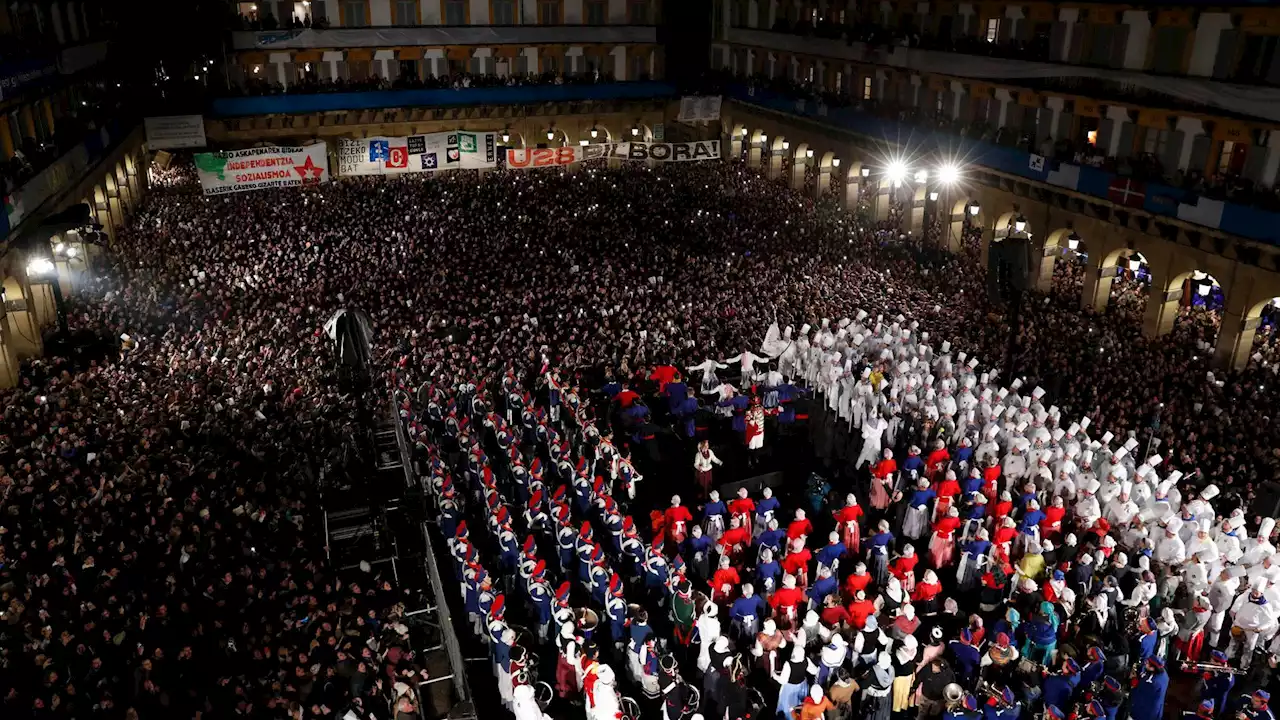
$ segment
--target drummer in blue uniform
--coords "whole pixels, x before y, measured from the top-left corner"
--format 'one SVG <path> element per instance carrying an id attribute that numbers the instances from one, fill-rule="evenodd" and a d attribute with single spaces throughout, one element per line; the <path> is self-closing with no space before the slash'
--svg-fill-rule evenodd
<path id="1" fill-rule="evenodd" d="M 1210 655 L 1210 664 L 1219 666 L 1224 669 L 1218 670 L 1207 669 L 1203 672 L 1199 682 L 1201 699 L 1213 701 L 1215 708 L 1223 709 L 1227 707 L 1228 697 L 1235 683 L 1235 673 L 1231 669 L 1227 655 L 1221 651 L 1213 650 Z"/>
<path id="2" fill-rule="evenodd" d="M 1206 699 L 1201 701 L 1195 710 L 1189 710 L 1181 712 L 1181 717 L 1190 719 L 1195 718 L 1199 720 L 1215 720 L 1215 705 L 1213 700 Z"/>
<path id="3" fill-rule="evenodd" d="M 1164 661 L 1157 656 L 1147 657 L 1141 670 L 1134 679 L 1134 686 L 1130 694 L 1130 703 L 1129 712 L 1131 720 L 1161 720 L 1169 679 L 1165 669 Z"/>
<path id="4" fill-rule="evenodd" d="M 1253 692 L 1249 697 L 1248 701 L 1237 713 L 1237 717 L 1243 716 L 1244 720 L 1275 720 L 1274 714 L 1269 708 L 1270 695 L 1268 691 L 1260 689 Z"/>
<path id="5" fill-rule="evenodd" d="M 1105 670 L 1105 665 L 1106 657 L 1102 650 L 1096 646 L 1090 646 L 1087 651 L 1087 663 L 1081 668 L 1080 677 L 1080 685 L 1086 687 L 1103 677 Z"/>
<path id="6" fill-rule="evenodd" d="M 1011 689 L 1006 686 L 997 686 L 998 694 L 988 698 L 983 708 L 983 720 L 1018 720 L 1021 714 L 1022 706 Z"/>
<path id="7" fill-rule="evenodd" d="M 980 720 L 983 716 L 979 708 L 978 700 L 975 696 L 966 693 L 957 707 L 946 709 L 943 713 L 942 720 Z"/>
<path id="8" fill-rule="evenodd" d="M 1121 683 L 1113 676 L 1104 676 L 1101 694 L 1095 703 L 1100 705 L 1107 720 L 1117 720 L 1118 712 L 1125 699 Z"/>
<path id="9" fill-rule="evenodd" d="M 1043 700 L 1045 704 L 1063 708 L 1070 707 L 1072 697 L 1080 681 L 1080 668 L 1074 659 L 1068 657 L 1063 660 L 1058 673 L 1046 673 L 1043 682 Z"/>

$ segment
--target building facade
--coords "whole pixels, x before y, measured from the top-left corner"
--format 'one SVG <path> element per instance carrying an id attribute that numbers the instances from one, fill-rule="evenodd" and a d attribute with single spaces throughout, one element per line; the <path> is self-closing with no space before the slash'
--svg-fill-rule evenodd
<path id="1" fill-rule="evenodd" d="M 313 0 L 309 2 L 236 3 L 232 6 L 242 29 L 233 33 L 230 83 L 241 87 L 269 87 L 277 92 L 300 86 L 333 84 L 408 87 L 527 81 L 564 82 L 632 81 L 660 79 L 663 75 L 662 55 L 656 33 L 661 4 L 654 0 Z"/>

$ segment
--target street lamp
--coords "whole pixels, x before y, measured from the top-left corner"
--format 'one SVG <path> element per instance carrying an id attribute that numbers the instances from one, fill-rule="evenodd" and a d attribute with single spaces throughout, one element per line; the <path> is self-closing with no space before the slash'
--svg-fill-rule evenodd
<path id="1" fill-rule="evenodd" d="M 631 136 L 634 137 L 638 136 L 640 131 L 638 127 L 634 125 L 631 129 Z M 744 133 L 745 135 L 745 130 Z"/>
<path id="2" fill-rule="evenodd" d="M 1136 273 L 1139 269 L 1141 265 L 1141 260 L 1136 256 L 1131 256 L 1128 262 L 1128 267 L 1130 271 Z"/>
<path id="3" fill-rule="evenodd" d="M 840 158 L 837 157 L 832 159 L 832 165 L 835 169 L 839 167 L 841 162 Z"/>
<path id="4" fill-rule="evenodd" d="M 928 170 L 920 170 L 914 174 L 914 179 L 917 184 L 922 184 L 927 182 L 928 176 Z"/>
<path id="5" fill-rule="evenodd" d="M 550 141 L 554 140 L 555 136 L 554 130 L 549 129 L 546 134 L 547 140 Z"/>
<path id="6" fill-rule="evenodd" d="M 1198 294 L 1202 297 L 1207 296 L 1212 288 L 1210 284 L 1206 283 L 1202 283 L 1198 285 L 1197 290 Z"/>
<path id="7" fill-rule="evenodd" d="M 42 256 L 36 256 L 29 261 L 26 268 L 28 277 L 49 283 L 54 297 L 55 311 L 60 332 L 65 336 L 68 331 L 65 303 L 61 290 L 56 266 L 52 259 Z"/>
<path id="8" fill-rule="evenodd" d="M 510 136 L 509 132 L 504 131 L 501 136 L 503 145 L 507 145 L 510 140 Z"/>
<path id="9" fill-rule="evenodd" d="M 784 140 L 782 143 L 782 150 L 784 151 L 788 151 L 789 149 L 789 141 Z"/>
<path id="10" fill-rule="evenodd" d="M 931 202 L 937 202 L 940 193 L 936 190 L 932 190 L 928 193 L 928 197 Z"/>
<path id="11" fill-rule="evenodd" d="M 1069 250 L 1074 251 L 1078 249 L 1081 239 L 1079 235 L 1073 231 L 1067 236 L 1067 245 Z"/>
<path id="12" fill-rule="evenodd" d="M 596 127 L 592 127 L 590 131 L 590 137 L 595 140 L 598 136 L 598 130 Z"/>
<path id="13" fill-rule="evenodd" d="M 814 157 L 814 151 L 811 149 L 807 149 L 806 152 L 806 158 L 811 159 Z"/>
<path id="14" fill-rule="evenodd" d="M 980 205 L 976 200 L 972 200 L 967 206 L 969 215 L 974 216 L 978 215 L 980 211 Z"/>
<path id="15" fill-rule="evenodd" d="M 1020 233 L 1024 232 L 1026 228 L 1027 223 L 1026 219 L 1022 215 L 1018 215 L 1014 220 L 1013 224 L 1015 232 Z"/>
<path id="16" fill-rule="evenodd" d="M 945 185 L 951 185 L 955 183 L 959 180 L 959 170 L 954 164 L 946 164 L 939 169 L 938 176 L 939 181 Z"/>
<path id="17" fill-rule="evenodd" d="M 865 178 L 869 177 L 871 171 L 869 167 L 863 166 L 861 169 L 861 177 Z"/>

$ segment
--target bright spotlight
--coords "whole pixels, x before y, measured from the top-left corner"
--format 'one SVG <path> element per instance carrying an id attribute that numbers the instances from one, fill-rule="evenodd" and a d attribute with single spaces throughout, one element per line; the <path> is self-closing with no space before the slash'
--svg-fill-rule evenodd
<path id="1" fill-rule="evenodd" d="M 30 261 L 26 268 L 29 275 L 39 277 L 51 275 L 55 272 L 55 265 L 49 258 L 39 257 Z"/>
<path id="2" fill-rule="evenodd" d="M 948 164 L 943 166 L 939 169 L 938 178 L 942 184 L 949 185 L 956 183 L 959 179 L 959 169 L 954 165 Z"/>
<path id="3" fill-rule="evenodd" d="M 74 246 L 70 246 L 66 248 L 65 253 L 68 258 L 75 258 L 78 254 L 78 249 Z"/>
<path id="4" fill-rule="evenodd" d="M 892 161 L 886 169 L 886 177 L 895 185 L 899 185 L 906 179 L 908 172 L 907 167 L 900 161 Z"/>
<path id="5" fill-rule="evenodd" d="M 939 192 L 936 190 L 931 190 L 928 195 L 930 202 L 936 202 L 939 197 Z"/>

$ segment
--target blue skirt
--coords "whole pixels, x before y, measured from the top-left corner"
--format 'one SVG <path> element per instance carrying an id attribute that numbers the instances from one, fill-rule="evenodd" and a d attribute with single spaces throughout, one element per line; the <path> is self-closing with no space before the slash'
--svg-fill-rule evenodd
<path id="1" fill-rule="evenodd" d="M 782 685 L 780 691 L 775 713 L 788 720 L 791 718 L 791 712 L 798 706 L 802 705 L 809 692 L 809 683 L 806 681 L 798 683 L 790 683 Z"/>

